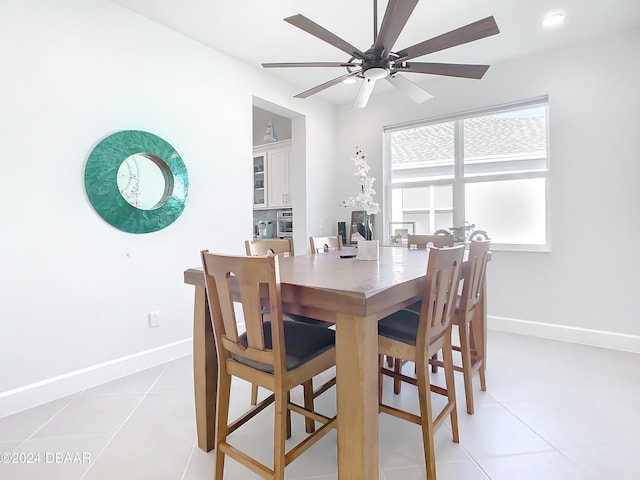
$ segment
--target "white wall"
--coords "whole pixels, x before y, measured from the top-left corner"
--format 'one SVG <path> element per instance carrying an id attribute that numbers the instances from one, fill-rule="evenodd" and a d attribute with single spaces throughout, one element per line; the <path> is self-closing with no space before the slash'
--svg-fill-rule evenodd
<path id="1" fill-rule="evenodd" d="M 384 126 L 547 95 L 550 107 L 550 152 L 551 160 L 550 197 L 552 253 L 495 252 L 489 268 L 488 309 L 495 327 L 541 334 L 580 341 L 593 336 L 589 329 L 611 332 L 608 344 L 640 350 L 640 326 L 636 304 L 640 251 L 637 247 L 640 229 L 638 180 L 640 176 L 638 137 L 640 130 L 640 91 L 637 80 L 640 76 L 640 57 L 637 53 L 640 30 L 630 32 L 542 54 L 493 65 L 481 81 L 457 79 L 434 79 L 423 84 L 435 97 L 419 107 L 398 92 L 373 97 L 365 110 L 352 112 L 347 105 L 340 109 L 338 132 L 339 177 L 338 199 L 354 193 L 353 167 L 349 159 L 355 143 L 362 142 L 376 178 L 382 179 L 382 130 Z M 382 201 L 382 188 L 378 188 L 378 199 Z"/>
<path id="2" fill-rule="evenodd" d="M 309 165 L 333 158 L 334 109 L 319 102 L 294 100 L 295 89 L 105 0 L 4 0 L 0 5 L 0 127 L 4 200 L 0 255 L 2 286 L 0 294 L 0 416 L 17 407 L 1 403 L 37 384 L 140 353 L 178 344 L 187 352 L 192 331 L 192 287 L 183 284 L 183 269 L 200 264 L 200 249 L 243 253 L 243 241 L 252 234 L 251 160 L 252 150 L 252 95 L 296 111 L 306 118 L 306 133 L 325 142 L 308 141 L 304 154 Z M 84 165 L 91 150 L 104 136 L 125 129 L 143 129 L 166 139 L 181 155 L 189 171 L 190 189 L 185 212 L 166 230 L 138 236 L 120 231 L 100 219 L 87 200 L 83 186 Z M 149 330 L 146 317 L 149 311 L 161 311 L 161 327 Z"/>
<path id="3" fill-rule="evenodd" d="M 640 31 L 491 67 L 484 80 L 437 79 L 427 85 L 436 98 L 419 107 L 395 93 L 374 97 L 365 111 L 336 110 L 313 99 L 301 101 L 291 98 L 298 90 L 104 0 L 3 0 L 0 5 L 0 136 L 4 202 L 0 246 L 0 416 L 48 399 L 47 381 L 89 370 L 84 383 L 95 381 L 91 368 L 150 351 L 175 353 L 190 346 L 193 289 L 183 284 L 183 269 L 198 265 L 201 248 L 241 253 L 243 241 L 251 235 L 251 204 L 252 96 L 299 113 L 292 124 L 296 153 L 307 159 L 295 182 L 304 207 L 295 217 L 310 235 L 334 231 L 336 220 L 347 220 L 350 213 L 336 205 L 354 192 L 353 146 L 361 143 L 380 183 L 382 126 L 548 94 L 550 99 L 552 254 L 496 253 L 489 269 L 489 312 L 493 319 L 539 322 L 626 334 L 636 339 L 640 334 L 634 300 L 639 283 L 633 270 L 640 262 L 636 241 L 640 232 L 637 212 L 639 167 L 636 143 L 640 94 L 635 84 L 640 72 L 635 46 L 640 43 Z M 83 167 L 92 148 L 108 134 L 125 129 L 143 129 L 164 138 L 178 150 L 190 171 L 190 190 L 185 213 L 167 229 L 147 235 L 130 235 L 109 226 L 92 209 L 83 190 Z M 162 315 L 160 328 L 148 329 L 146 314 L 157 309 Z M 595 247 L 593 235 L 601 230 L 613 235 L 603 247 Z M 57 391 L 62 395 L 80 384 L 71 382 Z M 599 284 L 605 280 L 620 285 L 620 291 Z M 31 390 L 37 393 L 25 400 L 24 393 Z"/>

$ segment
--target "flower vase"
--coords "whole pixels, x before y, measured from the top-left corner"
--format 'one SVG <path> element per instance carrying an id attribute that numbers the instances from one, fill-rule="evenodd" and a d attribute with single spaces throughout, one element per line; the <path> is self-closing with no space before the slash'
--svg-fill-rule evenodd
<path id="1" fill-rule="evenodd" d="M 379 260 L 379 240 L 358 240 L 358 248 L 357 258 L 360 260 Z"/>

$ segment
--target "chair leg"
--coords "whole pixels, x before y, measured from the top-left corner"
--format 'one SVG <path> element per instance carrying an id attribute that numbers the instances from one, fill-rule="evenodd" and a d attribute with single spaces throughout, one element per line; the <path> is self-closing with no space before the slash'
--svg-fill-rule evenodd
<path id="1" fill-rule="evenodd" d="M 438 366 L 434 363 L 431 364 L 431 369 L 432 373 L 437 373 L 438 370 Z M 432 360 L 435 362 L 439 361 L 438 360 L 438 356 L 437 353 L 432 356 Z"/>
<path id="2" fill-rule="evenodd" d="M 304 407 L 308 410 L 314 411 L 313 383 L 312 379 L 307 380 L 309 381 L 304 382 L 303 387 Z M 305 417 L 305 431 L 308 433 L 313 433 L 315 430 L 315 423 L 313 419 Z"/>
<path id="3" fill-rule="evenodd" d="M 219 379 L 217 395 L 216 437 L 215 458 L 215 480 L 223 480 L 225 456 L 218 445 L 222 443 L 226 442 L 231 386 L 231 375 L 220 374 Z"/>
<path id="4" fill-rule="evenodd" d="M 451 427 L 453 440 L 455 443 L 459 443 L 459 432 L 458 425 L 457 408 L 455 392 L 454 367 L 453 360 L 453 353 L 451 341 L 451 331 L 450 329 L 442 349 L 443 355 L 443 362 L 444 366 L 448 405 L 452 405 L 450 416 Z"/>
<path id="5" fill-rule="evenodd" d="M 290 391 L 287 391 L 286 396 L 287 407 L 286 412 L 286 439 L 290 439 L 292 434 L 291 425 L 291 412 L 288 407 L 288 405 L 290 402 Z"/>
<path id="6" fill-rule="evenodd" d="M 485 357 L 486 353 L 484 347 L 484 342 L 483 333 L 479 322 L 472 319 L 470 327 L 474 342 L 477 355 L 477 360 L 480 364 L 478 370 L 480 379 L 481 391 L 486 391 L 486 364 Z"/>
<path id="7" fill-rule="evenodd" d="M 399 358 L 394 358 L 394 372 L 397 374 L 393 377 L 394 379 L 394 394 L 399 394 L 401 391 L 401 381 L 399 375 L 399 373 L 400 375 L 402 370 L 403 360 Z"/>
<path id="8" fill-rule="evenodd" d="M 479 369 L 479 374 L 481 389 L 481 391 L 486 392 L 486 372 L 484 364 L 484 359 Z"/>
<path id="9" fill-rule="evenodd" d="M 288 400 L 289 392 L 284 392 L 280 390 L 275 392 L 274 417 L 274 457 L 273 462 L 274 480 L 284 480 L 285 460 L 285 438 L 287 427 L 287 417 L 290 412 L 288 408 Z"/>
<path id="10" fill-rule="evenodd" d="M 251 395 L 251 401 L 250 399 L 251 405 L 256 405 L 257 403 L 258 390 L 258 386 L 256 384 L 252 384 Z"/>
<path id="11" fill-rule="evenodd" d="M 383 356 L 379 354 L 378 357 L 378 401 L 379 405 L 382 401 L 383 385 L 383 377 L 382 370 L 384 363 Z M 387 362 L 389 358 L 387 355 Z"/>
<path id="12" fill-rule="evenodd" d="M 435 459 L 434 436 L 435 431 L 433 421 L 431 398 L 429 374 L 428 373 L 428 362 L 426 358 L 421 361 L 417 359 L 416 363 L 417 377 L 417 381 L 420 409 L 421 424 L 425 462 L 426 476 L 427 480 L 436 480 L 436 464 Z"/>
<path id="13" fill-rule="evenodd" d="M 458 327 L 460 342 L 460 349 L 462 361 L 464 384 L 467 414 L 474 414 L 473 386 L 473 381 L 472 363 L 470 341 L 470 334 L 469 330 L 470 326 L 468 322 L 464 321 Z"/>

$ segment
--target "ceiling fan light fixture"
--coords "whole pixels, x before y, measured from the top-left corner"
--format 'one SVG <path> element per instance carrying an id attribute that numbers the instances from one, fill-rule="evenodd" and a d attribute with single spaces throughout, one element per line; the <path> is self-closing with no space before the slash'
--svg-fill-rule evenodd
<path id="1" fill-rule="evenodd" d="M 373 67 L 364 71 L 363 74 L 366 79 L 375 80 L 386 78 L 389 74 L 389 69 L 381 67 Z"/>
<path id="2" fill-rule="evenodd" d="M 566 19 L 566 15 L 562 12 L 552 12 L 544 17 L 541 23 L 543 27 L 548 28 L 556 27 L 562 24 Z"/>
<path id="3" fill-rule="evenodd" d="M 356 78 L 352 76 L 345 78 L 343 81 L 344 84 L 352 84 L 356 83 Z"/>

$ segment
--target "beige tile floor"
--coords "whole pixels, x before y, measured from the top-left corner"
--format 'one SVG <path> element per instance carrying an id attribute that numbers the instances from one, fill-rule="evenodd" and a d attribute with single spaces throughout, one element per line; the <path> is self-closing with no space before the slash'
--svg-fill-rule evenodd
<path id="1" fill-rule="evenodd" d="M 441 480 L 523 480 L 543 478 L 549 480 L 639 479 L 640 471 L 637 461 L 640 450 L 640 355 L 490 331 L 489 337 L 488 392 L 480 393 L 476 378 L 476 412 L 472 417 L 465 413 L 461 377 L 456 377 L 459 401 L 460 444 L 452 443 L 448 425 L 436 433 L 437 476 Z M 14 453 L 13 458 L 36 460 L 35 454 L 40 454 L 39 463 L 8 464 L 0 462 L 0 480 L 36 479 L 85 480 L 119 479 L 132 480 L 192 480 L 213 478 L 213 453 L 204 453 L 196 447 L 192 384 L 191 357 L 185 357 L 0 420 L 0 452 Z M 425 478 L 419 427 L 382 414 L 380 418 L 380 463 L 382 480 L 416 480 Z M 336 436 L 332 432 L 287 468 L 287 480 L 336 479 Z M 272 411 L 268 409 L 233 436 L 233 442 L 265 462 L 270 462 Z M 400 395 L 394 396 L 385 384 L 386 400 L 410 409 L 417 409 L 416 389 L 405 384 Z M 239 381 L 233 386 L 233 413 L 240 412 L 248 406 L 249 385 Z M 229 459 L 225 470 L 227 479 L 253 479 L 258 477 Z M 334 412 L 334 391 L 318 399 L 319 409 L 328 414 Z M 294 440 L 304 435 L 302 421 L 294 415 Z"/>

